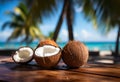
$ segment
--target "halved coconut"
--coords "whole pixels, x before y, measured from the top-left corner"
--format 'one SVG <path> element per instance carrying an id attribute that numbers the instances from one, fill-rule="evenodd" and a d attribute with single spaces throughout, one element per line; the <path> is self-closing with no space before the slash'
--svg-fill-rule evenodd
<path id="1" fill-rule="evenodd" d="M 82 43 L 78 41 L 72 41 L 68 42 L 68 43 L 63 49 L 62 54 L 62 58 L 66 65 L 72 68 L 77 68 L 85 64 L 85 62 L 86 64 L 89 56 L 89 55 L 87 47 Z"/>
<path id="2" fill-rule="evenodd" d="M 35 60 L 39 66 L 43 68 L 47 68 L 47 69 L 55 67 L 58 63 L 61 57 L 61 49 L 58 47 L 56 47 L 52 45 L 44 45 L 35 49 L 34 56 Z"/>
<path id="3" fill-rule="evenodd" d="M 52 45 L 56 47 L 58 47 L 57 43 L 53 40 L 49 39 L 47 39 L 42 41 L 41 41 L 38 46 L 38 47 L 46 45 Z"/>
<path id="4" fill-rule="evenodd" d="M 25 64 L 30 62 L 31 60 L 32 62 L 33 57 L 33 53 L 34 53 L 32 48 L 28 47 L 22 47 L 18 49 L 15 53 L 15 54 L 12 55 L 12 60 L 13 58 L 14 62 L 21 64 Z"/>

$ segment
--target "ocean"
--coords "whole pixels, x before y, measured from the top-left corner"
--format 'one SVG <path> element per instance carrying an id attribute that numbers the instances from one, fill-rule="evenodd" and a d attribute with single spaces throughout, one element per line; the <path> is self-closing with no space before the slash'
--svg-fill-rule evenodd
<path id="1" fill-rule="evenodd" d="M 115 42 L 82 42 L 88 47 L 89 51 L 93 51 L 98 50 L 102 51 L 107 50 L 114 51 L 115 49 Z M 18 49 L 19 47 L 26 46 L 26 44 L 25 43 L 13 42 L 6 43 L 4 42 L 0 42 L 0 49 Z M 32 42 L 34 43 L 30 43 L 28 46 L 32 47 L 33 49 L 37 47 L 36 46 L 39 44 L 36 42 Z M 58 42 L 58 44 L 62 49 L 66 44 L 67 42 Z M 120 42 L 119 41 L 119 46 L 120 46 Z M 120 50 L 120 49 L 119 47 L 119 52 Z"/>

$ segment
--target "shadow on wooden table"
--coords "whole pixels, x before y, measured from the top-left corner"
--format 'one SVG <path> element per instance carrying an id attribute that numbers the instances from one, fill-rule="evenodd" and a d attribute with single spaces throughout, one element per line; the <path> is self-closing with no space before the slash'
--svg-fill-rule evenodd
<path id="1" fill-rule="evenodd" d="M 8 82 L 10 81 L 0 80 L 0 82 Z"/>
<path id="2" fill-rule="evenodd" d="M 17 50 L 13 49 L 2 49 L 4 50 L 0 50 L 0 55 L 5 56 L 11 56 L 11 54 L 12 54 Z"/>

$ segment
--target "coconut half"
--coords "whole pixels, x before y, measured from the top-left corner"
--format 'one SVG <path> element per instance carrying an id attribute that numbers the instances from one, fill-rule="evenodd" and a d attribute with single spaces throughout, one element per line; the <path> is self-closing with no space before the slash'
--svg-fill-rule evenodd
<path id="1" fill-rule="evenodd" d="M 36 48 L 34 53 L 35 55 L 34 56 L 35 60 L 40 67 L 45 68 L 50 68 L 55 67 L 58 63 L 60 59 L 61 53 L 61 49 L 58 47 L 56 47 L 52 45 L 46 45 Z"/>
<path id="2" fill-rule="evenodd" d="M 41 41 L 38 46 L 38 47 L 41 46 L 48 45 L 52 45 L 56 47 L 58 47 L 57 43 L 53 40 L 49 39 L 48 39 Z"/>
<path id="3" fill-rule="evenodd" d="M 17 63 L 24 64 L 29 63 L 33 58 L 33 53 L 34 53 L 32 48 L 28 47 L 22 47 L 18 49 L 15 53 L 15 54 L 12 55 L 13 60 L 15 60 L 13 61 Z"/>

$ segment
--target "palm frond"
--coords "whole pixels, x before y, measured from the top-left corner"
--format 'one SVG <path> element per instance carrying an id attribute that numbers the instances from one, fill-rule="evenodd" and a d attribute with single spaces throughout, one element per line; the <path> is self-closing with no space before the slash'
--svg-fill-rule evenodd
<path id="1" fill-rule="evenodd" d="M 40 19 L 38 18 L 42 19 L 42 16 L 50 16 L 50 13 L 53 13 L 54 8 L 56 8 L 56 0 L 34 0 L 36 1 L 32 1 L 31 9 L 30 12 L 30 16 L 32 16 L 33 18 Z M 46 2 L 47 2 L 47 3 L 46 4 Z"/>
<path id="2" fill-rule="evenodd" d="M 6 40 L 9 41 L 10 41 L 10 40 L 18 38 L 21 34 L 22 31 L 21 28 L 16 28 L 12 33 L 8 39 Z"/>
<path id="3" fill-rule="evenodd" d="M 21 42 L 28 42 L 29 40 L 30 35 L 29 30 L 29 28 L 25 28 L 24 30 L 23 28 L 25 37 Z"/>
<path id="4" fill-rule="evenodd" d="M 20 3 L 19 6 L 14 9 L 15 13 L 19 15 L 16 16 L 21 16 L 22 18 L 23 20 L 24 18 L 24 22 L 27 18 L 28 14 L 29 11 L 26 6 L 22 3 Z"/>
<path id="5" fill-rule="evenodd" d="M 30 29 L 30 32 L 33 37 L 34 38 L 43 39 L 44 37 L 42 33 L 39 28 L 38 28 L 34 26 L 33 25 Z"/>
<path id="6" fill-rule="evenodd" d="M 11 24 L 11 23 L 12 22 L 8 21 L 6 22 L 2 25 L 1 31 L 2 30 L 4 30 L 7 26 Z"/>
<path id="7" fill-rule="evenodd" d="M 15 22 L 13 22 L 7 21 L 9 22 L 5 22 L 2 26 L 1 30 L 3 30 L 8 26 L 10 28 L 12 28 L 21 27 L 22 25 Z"/>
<path id="8" fill-rule="evenodd" d="M 96 11 L 94 9 L 94 4 L 89 0 L 83 0 L 83 13 L 85 17 L 88 21 L 91 21 L 91 19 L 94 26 L 95 27 L 97 27 L 97 22 Z"/>
<path id="9" fill-rule="evenodd" d="M 21 23 L 26 21 L 26 19 L 25 21 L 21 15 L 18 15 L 14 16 L 14 17 L 13 21 L 16 22 L 21 22 Z"/>
<path id="10" fill-rule="evenodd" d="M 30 28 L 29 31 L 30 29 L 30 34 L 32 38 L 33 39 L 37 38 L 36 37 L 34 30 L 33 26 L 32 28 L 31 26 Z"/>
<path id="11" fill-rule="evenodd" d="M 28 15 L 29 10 L 28 10 L 26 5 L 22 3 L 20 3 L 18 7 L 19 8 L 20 8 L 22 12 L 26 15 Z"/>
<path id="12" fill-rule="evenodd" d="M 24 20 L 26 20 L 26 16 L 25 15 L 19 7 L 16 7 L 15 9 L 15 13 L 17 13 L 21 15 Z"/>
<path id="13" fill-rule="evenodd" d="M 100 29 L 104 29 L 104 31 L 108 32 L 113 28 L 120 23 L 120 12 L 119 7 L 120 7 L 119 3 L 120 5 L 120 0 L 115 0 L 117 1 L 111 0 L 79 0 L 84 4 L 79 4 L 83 6 L 83 12 L 86 19 L 87 16 L 87 20 L 93 19 L 92 20 L 92 21 L 95 25 L 96 26 Z"/>
<path id="14" fill-rule="evenodd" d="M 10 16 L 13 17 L 17 15 L 13 12 L 11 11 L 6 11 L 5 14 Z"/>

